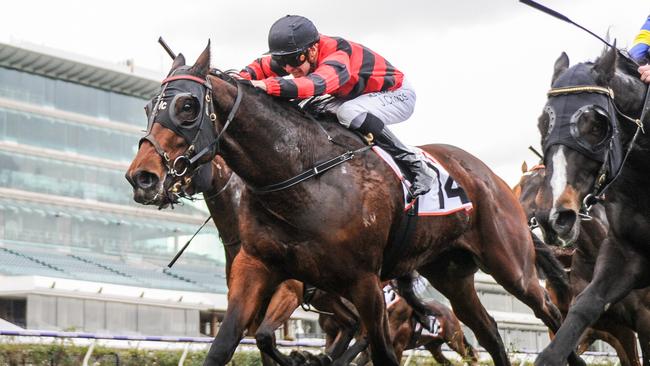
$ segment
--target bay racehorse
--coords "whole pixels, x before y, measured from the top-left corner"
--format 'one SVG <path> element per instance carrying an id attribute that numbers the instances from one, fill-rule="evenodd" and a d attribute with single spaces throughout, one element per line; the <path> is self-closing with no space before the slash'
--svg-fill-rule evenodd
<path id="1" fill-rule="evenodd" d="M 430 333 L 417 324 L 418 320 L 414 314 L 412 308 L 403 298 L 399 297 L 387 306 L 389 326 L 393 340 L 393 346 L 399 359 L 405 350 L 423 347 L 428 350 L 439 364 L 447 366 L 454 365 L 443 355 L 441 347 L 445 343 L 453 350 L 460 355 L 463 361 L 473 366 L 478 365 L 478 355 L 465 336 L 458 319 L 450 308 L 434 300 L 428 300 L 425 304 L 437 318 L 440 324 L 439 333 L 435 335 Z"/>
<path id="2" fill-rule="evenodd" d="M 597 256 L 592 281 L 576 299 L 556 336 L 537 358 L 535 365 L 561 365 L 576 346 L 582 333 L 608 309 L 635 289 L 646 288 L 650 283 L 650 175 L 646 173 L 650 165 L 649 153 L 650 139 L 647 135 L 640 132 L 640 119 L 647 87 L 639 79 L 635 64 L 627 58 L 619 57 L 616 49 L 606 51 L 594 62 L 583 62 L 570 67 L 568 57 L 563 53 L 555 63 L 551 89 L 548 94 L 548 101 L 538 123 L 544 150 L 545 178 L 536 198 L 537 209 L 536 216 L 549 243 L 558 239 L 567 244 L 575 242 L 581 231 L 581 218 L 589 214 L 589 207 L 595 203 L 601 203 L 606 211 L 609 228 Z M 637 324 L 637 329 L 650 329 L 649 319 L 626 313 Z M 639 335 L 640 343 L 647 348 L 650 342 Z M 650 365 L 646 357 L 643 364 Z"/>
<path id="3" fill-rule="evenodd" d="M 508 365 L 509 361 L 495 323 L 480 303 L 474 287 L 473 275 L 480 266 L 507 290 L 533 309 L 534 313 L 551 329 L 558 329 L 562 317 L 540 285 L 535 266 L 535 253 L 523 211 L 507 185 L 479 160 L 461 149 L 446 145 L 429 145 L 422 148 L 441 162 L 467 194 L 475 206 L 471 212 L 461 211 L 445 216 L 420 217 L 408 246 L 394 237 L 399 223 L 405 219 L 403 190 L 392 169 L 371 152 L 357 136 L 337 124 L 316 122 L 294 108 L 222 73 L 209 76 L 210 52 L 208 45 L 193 66 L 186 66 L 183 55 L 176 57 L 169 75 L 162 83 L 160 94 L 149 103 L 150 116 L 147 138 L 143 139 L 136 159 L 158 165 L 153 169 L 144 169 L 133 163 L 126 175 L 142 190 L 146 200 L 159 201 L 173 187 L 184 184 L 191 175 L 218 152 L 244 183 L 239 209 L 241 248 L 232 265 L 227 312 L 205 361 L 205 365 L 225 365 L 231 357 L 244 331 L 253 320 L 263 302 L 284 279 L 295 278 L 350 300 L 357 309 L 368 337 L 373 363 L 380 365 L 399 365 L 390 343 L 380 278 L 394 278 L 417 270 L 449 299 L 458 317 L 474 331 L 480 343 L 492 356 L 496 365 Z M 403 245 L 396 258 L 385 258 L 384 254 L 394 245 Z M 323 173 L 318 167 L 337 161 L 344 162 Z M 395 264 L 386 269 L 382 263 L 394 260 Z"/>
<path id="4" fill-rule="evenodd" d="M 434 314 L 439 323 L 439 332 L 434 335 L 418 322 L 422 319 L 415 314 L 414 310 L 403 297 L 399 296 L 392 286 L 384 286 L 384 294 L 386 302 L 391 340 L 397 358 L 401 359 L 403 351 L 422 347 L 428 350 L 440 365 L 453 365 L 442 353 L 442 345 L 446 343 L 449 347 L 460 355 L 462 359 L 473 366 L 478 364 L 478 355 L 473 347 L 466 338 L 462 329 L 460 322 L 452 310 L 441 303 L 432 299 L 426 300 L 424 304 L 429 310 L 429 314 Z M 333 339 L 341 331 L 340 326 L 334 322 L 335 317 L 328 315 L 320 314 L 319 323 L 329 339 Z M 359 366 L 369 364 L 368 352 L 366 351 L 353 362 Z M 351 362 L 356 354 L 352 352 L 344 359 Z"/>
<path id="5" fill-rule="evenodd" d="M 596 340 L 600 339 L 610 344 L 616 351 L 622 366 L 640 366 L 637 348 L 636 332 L 640 333 L 640 338 L 647 339 L 649 335 L 650 329 L 638 328 L 634 318 L 650 318 L 650 290 L 634 290 L 617 303 L 613 304 L 597 321 L 582 334 L 578 346 L 578 352 L 584 352 Z M 569 272 L 571 288 L 570 296 L 558 296 L 552 286 L 547 286 L 550 295 L 564 316 L 568 313 L 570 305 L 576 296 L 580 294 L 593 279 L 594 267 L 601 243 L 607 237 L 608 225 L 603 207 L 599 205 L 593 207 L 590 213 L 592 219 L 581 222 L 581 229 L 574 246 L 570 248 L 552 247 L 555 254 Z M 544 165 L 537 165 L 529 171 L 525 171 L 517 185 L 513 188 L 529 218 L 535 217 L 536 207 L 535 200 L 540 186 L 544 183 L 545 171 Z M 644 360 L 650 355 L 644 355 Z"/>
<path id="6" fill-rule="evenodd" d="M 245 187 L 242 181 L 227 165 L 220 156 L 215 156 L 211 163 L 210 169 L 206 169 L 209 184 L 200 185 L 195 180 L 186 186 L 183 194 L 189 196 L 200 192 L 204 194 L 204 199 L 224 246 L 226 262 L 226 281 L 230 288 L 232 262 L 240 250 L 239 219 L 238 214 L 241 192 Z M 287 322 L 295 310 L 304 300 L 304 285 L 296 280 L 288 280 L 281 283 L 270 297 L 264 300 L 265 306 L 261 307 L 255 319 L 247 329 L 249 335 L 255 334 L 256 341 L 261 352 L 263 365 L 275 365 L 275 362 L 283 366 L 293 365 L 292 359 L 283 354 L 275 347 L 274 332 Z M 325 354 L 334 360 L 343 354 L 358 328 L 358 315 L 342 302 L 338 296 L 330 295 L 317 289 L 311 297 L 311 302 L 317 310 L 331 313 L 339 328 L 338 335 L 327 344 Z M 165 207 L 176 202 L 174 196 L 163 196 L 168 197 L 155 204 Z M 141 203 L 148 203 L 140 190 L 134 188 L 134 200 Z M 138 161 L 135 163 L 146 170 L 148 161 Z"/>
<path id="7" fill-rule="evenodd" d="M 418 331 L 417 318 L 413 313 L 413 308 L 401 297 L 388 306 L 389 327 L 393 338 L 393 346 L 398 358 L 401 358 L 402 351 L 423 347 L 428 350 L 439 364 L 447 366 L 453 365 L 442 352 L 442 345 L 446 343 L 450 348 L 460 355 L 463 361 L 473 366 L 478 364 L 478 354 L 466 338 L 460 323 L 453 311 L 444 305 L 434 300 L 428 300 L 425 304 L 438 319 L 440 323 L 440 331 L 436 336 L 421 328 Z"/>
<path id="8" fill-rule="evenodd" d="M 430 352 L 438 364 L 449 366 L 454 364 L 443 355 L 442 345 L 446 343 L 449 347 L 461 356 L 462 360 L 472 366 L 478 365 L 478 355 L 476 351 L 466 338 L 462 329 L 461 324 L 451 309 L 436 300 L 427 300 L 425 304 L 437 318 L 440 324 L 439 333 L 434 335 L 418 324 L 419 319 L 414 313 L 413 309 L 404 298 L 394 293 L 394 298 L 387 303 L 389 327 L 394 349 L 398 358 L 401 359 L 403 351 L 423 347 Z M 355 362 L 359 366 L 367 364 L 367 352 Z"/>

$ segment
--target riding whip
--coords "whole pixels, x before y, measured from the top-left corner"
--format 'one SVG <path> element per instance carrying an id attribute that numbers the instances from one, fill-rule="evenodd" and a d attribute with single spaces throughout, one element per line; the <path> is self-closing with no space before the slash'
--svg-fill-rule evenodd
<path id="1" fill-rule="evenodd" d="M 169 268 L 171 268 L 180 257 L 187 248 L 188 247 L 190 243 L 194 238 L 200 231 L 208 222 L 212 217 L 211 215 L 210 215 L 194 234 L 185 244 L 178 252 L 167 266 Z"/>
<path id="2" fill-rule="evenodd" d="M 536 149 L 532 146 L 527 147 L 536 155 L 542 160 L 544 159 L 543 155 Z"/>
<path id="3" fill-rule="evenodd" d="M 638 67 L 641 66 L 627 54 L 586 28 L 576 23 L 564 15 L 532 0 L 519 0 L 520 2 L 532 7 L 556 18 L 573 25 L 585 31 L 599 40 L 609 47 L 615 50 L 622 57 Z M 622 167 L 626 160 L 639 132 L 640 131 L 644 132 L 643 127 L 646 118 L 650 110 L 650 86 L 646 90 L 644 103 L 637 130 L 630 144 L 630 147 L 624 157 L 621 167 Z M 619 170 L 606 186 L 602 188 L 599 193 L 596 188 L 594 192 L 587 195 L 584 200 L 584 204 L 589 207 L 590 207 L 598 201 L 598 197 L 602 197 L 603 194 L 620 174 L 621 168 Z M 591 199 L 591 203 L 587 202 Z"/>
<path id="4" fill-rule="evenodd" d="M 518 0 L 522 3 L 541 11 L 554 17 L 561 20 L 573 25 L 585 31 L 599 40 L 609 47 L 615 49 L 620 56 L 632 62 L 638 67 L 640 65 L 626 54 L 619 49 L 614 46 L 601 37 L 594 33 L 588 29 L 573 21 L 564 15 L 558 12 L 536 2 L 532 0 Z"/>
<path id="5" fill-rule="evenodd" d="M 176 55 L 167 44 L 163 39 L 161 35 L 158 40 L 158 41 L 164 49 L 173 60 L 176 59 Z"/>
<path id="6" fill-rule="evenodd" d="M 520 2 L 543 12 L 568 23 L 574 25 L 595 37 L 609 47 L 616 50 L 618 54 L 638 67 L 640 66 L 637 62 L 628 55 L 596 34 L 560 13 L 536 2 L 532 0 L 519 0 Z M 650 112 L 650 86 L 646 90 L 644 105 L 640 119 L 641 123 L 640 128 L 644 134 L 643 127 L 648 114 Z"/>

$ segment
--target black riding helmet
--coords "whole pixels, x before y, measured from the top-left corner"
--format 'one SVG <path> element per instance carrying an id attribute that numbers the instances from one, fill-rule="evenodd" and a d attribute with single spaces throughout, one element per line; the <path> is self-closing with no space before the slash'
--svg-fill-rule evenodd
<path id="1" fill-rule="evenodd" d="M 274 56 L 282 56 L 294 54 L 305 51 L 306 49 L 319 40 L 319 34 L 314 24 L 308 19 L 304 17 L 295 15 L 287 15 L 278 20 L 271 26 L 268 37 L 269 53 Z"/>

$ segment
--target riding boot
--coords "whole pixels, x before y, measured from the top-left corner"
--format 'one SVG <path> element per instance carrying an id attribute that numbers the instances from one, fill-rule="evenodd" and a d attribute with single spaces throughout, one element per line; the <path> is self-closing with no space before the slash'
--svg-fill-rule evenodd
<path id="1" fill-rule="evenodd" d="M 426 193 L 431 189 L 435 179 L 435 173 L 428 165 L 423 155 L 415 152 L 410 148 L 405 145 L 389 130 L 380 119 L 371 113 L 367 113 L 364 120 L 358 129 L 363 135 L 370 133 L 373 135 L 376 144 L 392 156 L 397 164 L 408 172 L 409 172 L 412 179 L 412 184 L 409 190 L 412 200 L 418 196 Z"/>

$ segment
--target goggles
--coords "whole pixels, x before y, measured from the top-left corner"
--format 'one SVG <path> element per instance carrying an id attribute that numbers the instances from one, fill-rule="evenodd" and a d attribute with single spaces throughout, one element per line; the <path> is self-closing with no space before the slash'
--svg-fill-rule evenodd
<path id="1" fill-rule="evenodd" d="M 288 65 L 292 67 L 298 67 L 304 63 L 307 59 L 308 50 L 298 52 L 285 55 L 272 55 L 272 59 L 281 67 Z"/>

